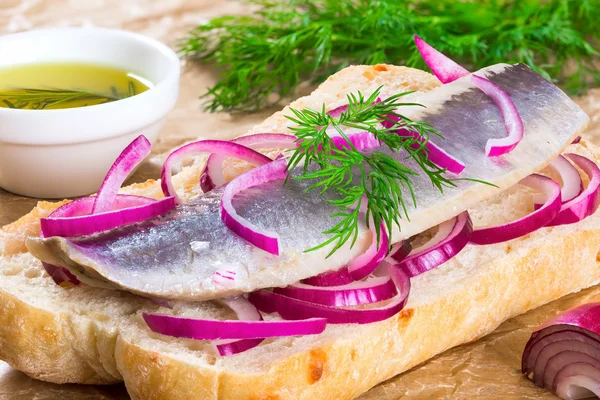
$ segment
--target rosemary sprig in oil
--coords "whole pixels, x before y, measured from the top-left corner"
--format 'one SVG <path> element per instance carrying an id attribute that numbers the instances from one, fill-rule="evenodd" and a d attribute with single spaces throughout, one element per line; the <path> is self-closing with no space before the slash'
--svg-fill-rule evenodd
<path id="1" fill-rule="evenodd" d="M 40 110 L 50 108 L 57 108 L 58 106 L 71 104 L 75 102 L 82 102 L 86 105 L 94 105 L 112 102 L 136 95 L 137 91 L 134 83 L 129 80 L 128 85 L 127 92 L 119 92 L 117 88 L 112 86 L 110 90 L 110 94 L 95 93 L 79 89 L 75 90 L 52 88 L 47 89 L 27 88 L 14 88 L 8 91 L 0 92 L 0 101 L 10 108 L 19 109 L 27 109 Z"/>

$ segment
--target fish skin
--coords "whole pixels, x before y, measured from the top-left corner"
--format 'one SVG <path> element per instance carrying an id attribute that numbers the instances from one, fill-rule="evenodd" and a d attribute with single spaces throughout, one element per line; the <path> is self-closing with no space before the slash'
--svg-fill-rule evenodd
<path id="1" fill-rule="evenodd" d="M 235 235 L 222 224 L 219 212 L 220 190 L 214 190 L 178 207 L 163 217 L 89 237 L 67 239 L 61 238 L 29 238 L 28 245 L 30 252 L 42 260 L 67 267 L 83 281 L 91 285 L 126 290 L 145 296 L 187 300 L 209 300 L 271 287 L 281 287 L 323 272 L 340 268 L 367 248 L 371 240 L 369 231 L 361 225 L 356 247 L 345 246 L 329 258 L 325 258 L 328 248 L 307 253 L 302 251 L 320 243 L 327 237 L 320 234 L 334 223 L 329 216 L 335 209 L 325 202 L 331 195 L 320 196 L 317 192 L 305 193 L 308 182 L 292 181 L 285 188 L 276 182 L 252 189 L 235 197 L 234 204 L 239 214 L 259 226 L 279 233 L 281 254 L 278 258 L 254 247 Z M 530 173 L 541 170 L 587 126 L 588 116 L 558 88 L 524 65 L 499 64 L 476 72 L 507 90 L 524 120 L 525 135 L 520 144 L 510 153 L 501 157 L 490 158 L 485 155 L 485 144 L 489 138 L 506 136 L 506 130 L 498 108 L 492 100 L 472 85 L 470 75 L 426 93 L 417 92 L 405 97 L 404 101 L 421 103 L 428 107 L 402 107 L 402 114 L 412 119 L 430 122 L 445 138 L 430 138 L 449 153 L 465 163 L 467 167 L 461 176 L 493 182 L 497 187 L 462 181 L 442 194 L 422 175 L 412 178 L 417 205 L 409 211 L 410 219 L 392 231 L 394 241 L 402 240 L 451 218 L 481 201 L 515 184 Z M 234 271 L 236 277 L 231 284 L 215 283 L 212 277 L 218 271 Z M 405 160 L 406 165 L 418 171 L 415 161 Z M 210 242 L 208 246 L 191 245 L 193 242 Z M 395 158 L 404 158 L 405 154 L 395 154 Z M 194 253 L 192 247 L 205 249 Z"/>

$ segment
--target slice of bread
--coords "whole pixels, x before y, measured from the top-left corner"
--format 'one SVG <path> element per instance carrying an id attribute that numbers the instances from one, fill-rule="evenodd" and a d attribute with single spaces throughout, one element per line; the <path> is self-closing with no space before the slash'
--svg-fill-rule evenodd
<path id="1" fill-rule="evenodd" d="M 451 261 L 436 269 L 413 279 L 413 287 L 407 307 L 395 317 L 377 324 L 329 326 L 323 335 L 271 340 L 252 350 L 232 357 L 217 357 L 204 342 L 171 338 L 152 333 L 141 320 L 141 312 L 162 312 L 193 317 L 223 317 L 224 310 L 212 303 L 175 303 L 173 310 L 163 309 L 147 300 L 126 293 L 83 287 L 57 287 L 46 275 L 38 262 L 22 247 L 25 237 L 39 232 L 39 218 L 48 215 L 57 204 L 41 203 L 33 212 L 3 229 L 0 238 L 0 358 L 33 377 L 56 383 L 112 383 L 124 380 L 133 399 L 352 399 L 378 383 L 449 348 L 475 339 L 490 332 L 505 319 L 600 282 L 600 266 L 596 258 L 600 243 L 600 215 L 595 215 L 578 224 L 542 229 L 526 237 L 492 246 L 469 246 Z M 296 107 L 314 106 L 325 102 L 333 107 L 343 103 L 346 94 L 360 90 L 366 93 L 382 85 L 390 93 L 408 90 L 428 90 L 440 84 L 431 74 L 406 68 L 381 65 L 350 67 L 332 76 L 315 93 L 292 104 Z M 477 227 L 509 220 L 532 210 L 531 192 L 520 187 L 514 187 L 470 211 Z M 198 193 L 199 164 L 184 169 L 175 179 L 176 186 L 188 198 Z M 285 131 L 286 122 L 281 113 L 277 113 L 248 133 Z M 161 197 L 160 190 L 155 181 L 124 189 L 128 193 Z M 584 142 L 568 149 L 600 161 L 600 150 Z M 231 174 L 246 167 L 240 163 L 227 170 Z"/>

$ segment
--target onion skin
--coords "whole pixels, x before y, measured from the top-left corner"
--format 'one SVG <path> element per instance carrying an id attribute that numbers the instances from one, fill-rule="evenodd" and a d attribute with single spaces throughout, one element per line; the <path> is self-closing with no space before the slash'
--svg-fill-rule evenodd
<path id="1" fill-rule="evenodd" d="M 544 324 L 532 334 L 524 350 L 522 358 L 522 373 L 531 377 L 536 385 L 545 387 L 565 399 L 580 398 L 585 395 L 600 394 L 600 303 L 591 303 L 574 308 L 551 319 Z"/>
<path id="2" fill-rule="evenodd" d="M 469 71 L 464 68 L 434 48 L 418 36 L 414 34 L 414 39 L 417 47 L 423 59 L 438 79 L 444 84 L 452 82 L 461 77 L 468 75 Z"/>
<path id="3" fill-rule="evenodd" d="M 452 229 L 447 236 L 440 241 L 422 249 L 418 248 L 414 249 L 412 253 L 397 265 L 410 277 L 414 277 L 431 270 L 443 264 L 460 252 L 469 242 L 473 230 L 473 226 L 468 213 L 466 211 L 449 221 L 454 221 Z"/>
<path id="4" fill-rule="evenodd" d="M 561 208 L 561 190 L 560 185 L 551 179 L 545 176 L 537 174 L 533 174 L 521 180 L 520 184 L 534 188 L 533 189 L 545 192 L 547 199 L 544 205 L 531 213 L 523 217 L 511 222 L 502 225 L 474 230 L 471 236 L 470 242 L 475 244 L 484 245 L 498 243 L 518 238 L 535 231 L 545 226 L 557 216 Z"/>

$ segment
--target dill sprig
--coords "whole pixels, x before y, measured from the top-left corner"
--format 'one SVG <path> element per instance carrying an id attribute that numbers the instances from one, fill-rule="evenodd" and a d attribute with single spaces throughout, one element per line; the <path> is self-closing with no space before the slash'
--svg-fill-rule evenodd
<path id="1" fill-rule="evenodd" d="M 257 12 L 250 16 L 226 16 L 214 18 L 194 30 L 181 42 L 181 54 L 217 66 L 221 78 L 206 94 L 208 111 L 253 111 L 277 102 L 279 98 L 290 95 L 300 82 L 313 78 L 318 82 L 349 64 L 367 64 L 388 63 L 426 68 L 413 45 L 413 34 L 417 34 L 471 70 L 502 62 L 527 64 L 548 78 L 561 78 L 562 84 L 572 92 L 585 90 L 588 84 L 599 84 L 600 72 L 592 64 L 598 57 L 597 40 L 600 36 L 596 23 L 600 18 L 600 0 L 319 0 L 292 0 L 288 1 L 250 0 Z"/>
<path id="2" fill-rule="evenodd" d="M 330 216 L 338 221 L 332 228 L 323 233 L 331 236 L 325 241 L 307 252 L 335 243 L 328 256 L 349 241 L 353 246 L 357 238 L 363 202 L 367 202 L 365 219 L 368 227 L 371 223 L 378 227 L 383 221 L 390 235 L 395 224 L 399 226 L 402 218 L 409 218 L 406 195 L 410 196 L 411 203 L 416 206 L 411 177 L 425 173 L 435 187 L 442 191 L 444 187 L 454 186 L 453 182 L 444 176 L 446 171 L 432 163 L 424 146 L 431 135 L 440 135 L 429 123 L 413 121 L 395 112 L 400 106 L 418 106 L 418 104 L 401 102 L 402 97 L 411 92 L 400 93 L 379 102 L 380 88 L 366 98 L 360 93 L 347 95 L 348 109 L 338 117 L 331 117 L 323 107 L 320 112 L 306 108 L 302 110 L 291 109 L 293 116 L 286 116 L 294 125 L 289 128 L 297 137 L 297 147 L 289 160 L 287 169 L 291 171 L 302 165 L 303 171 L 293 179 L 314 181 L 307 190 L 332 191 L 337 194 L 336 198 L 328 201 L 340 210 Z M 403 164 L 387 151 L 361 152 L 353 146 L 344 132 L 348 127 L 370 132 L 393 154 L 402 152 L 406 153 L 405 159 L 412 158 L 421 169 L 416 171 Z M 327 129 L 335 129 L 347 142 L 347 148 L 335 147 Z M 393 132 L 400 129 L 418 133 L 422 139 L 418 140 L 411 135 L 401 136 Z M 381 121 L 390 121 L 389 127 L 383 127 Z M 308 168 L 313 164 L 317 166 L 316 170 Z"/>
<path id="3" fill-rule="evenodd" d="M 117 88 L 112 86 L 110 90 L 110 94 L 95 93 L 79 89 L 74 90 L 53 88 L 46 89 L 28 88 L 13 88 L 4 92 L 0 91 L 0 99 L 8 108 L 23 109 L 29 109 L 40 110 L 50 108 L 55 108 L 75 102 L 84 102 L 88 105 L 92 105 L 108 103 L 136 95 L 137 90 L 133 82 L 129 81 L 128 85 L 127 92 L 119 92 Z"/>

